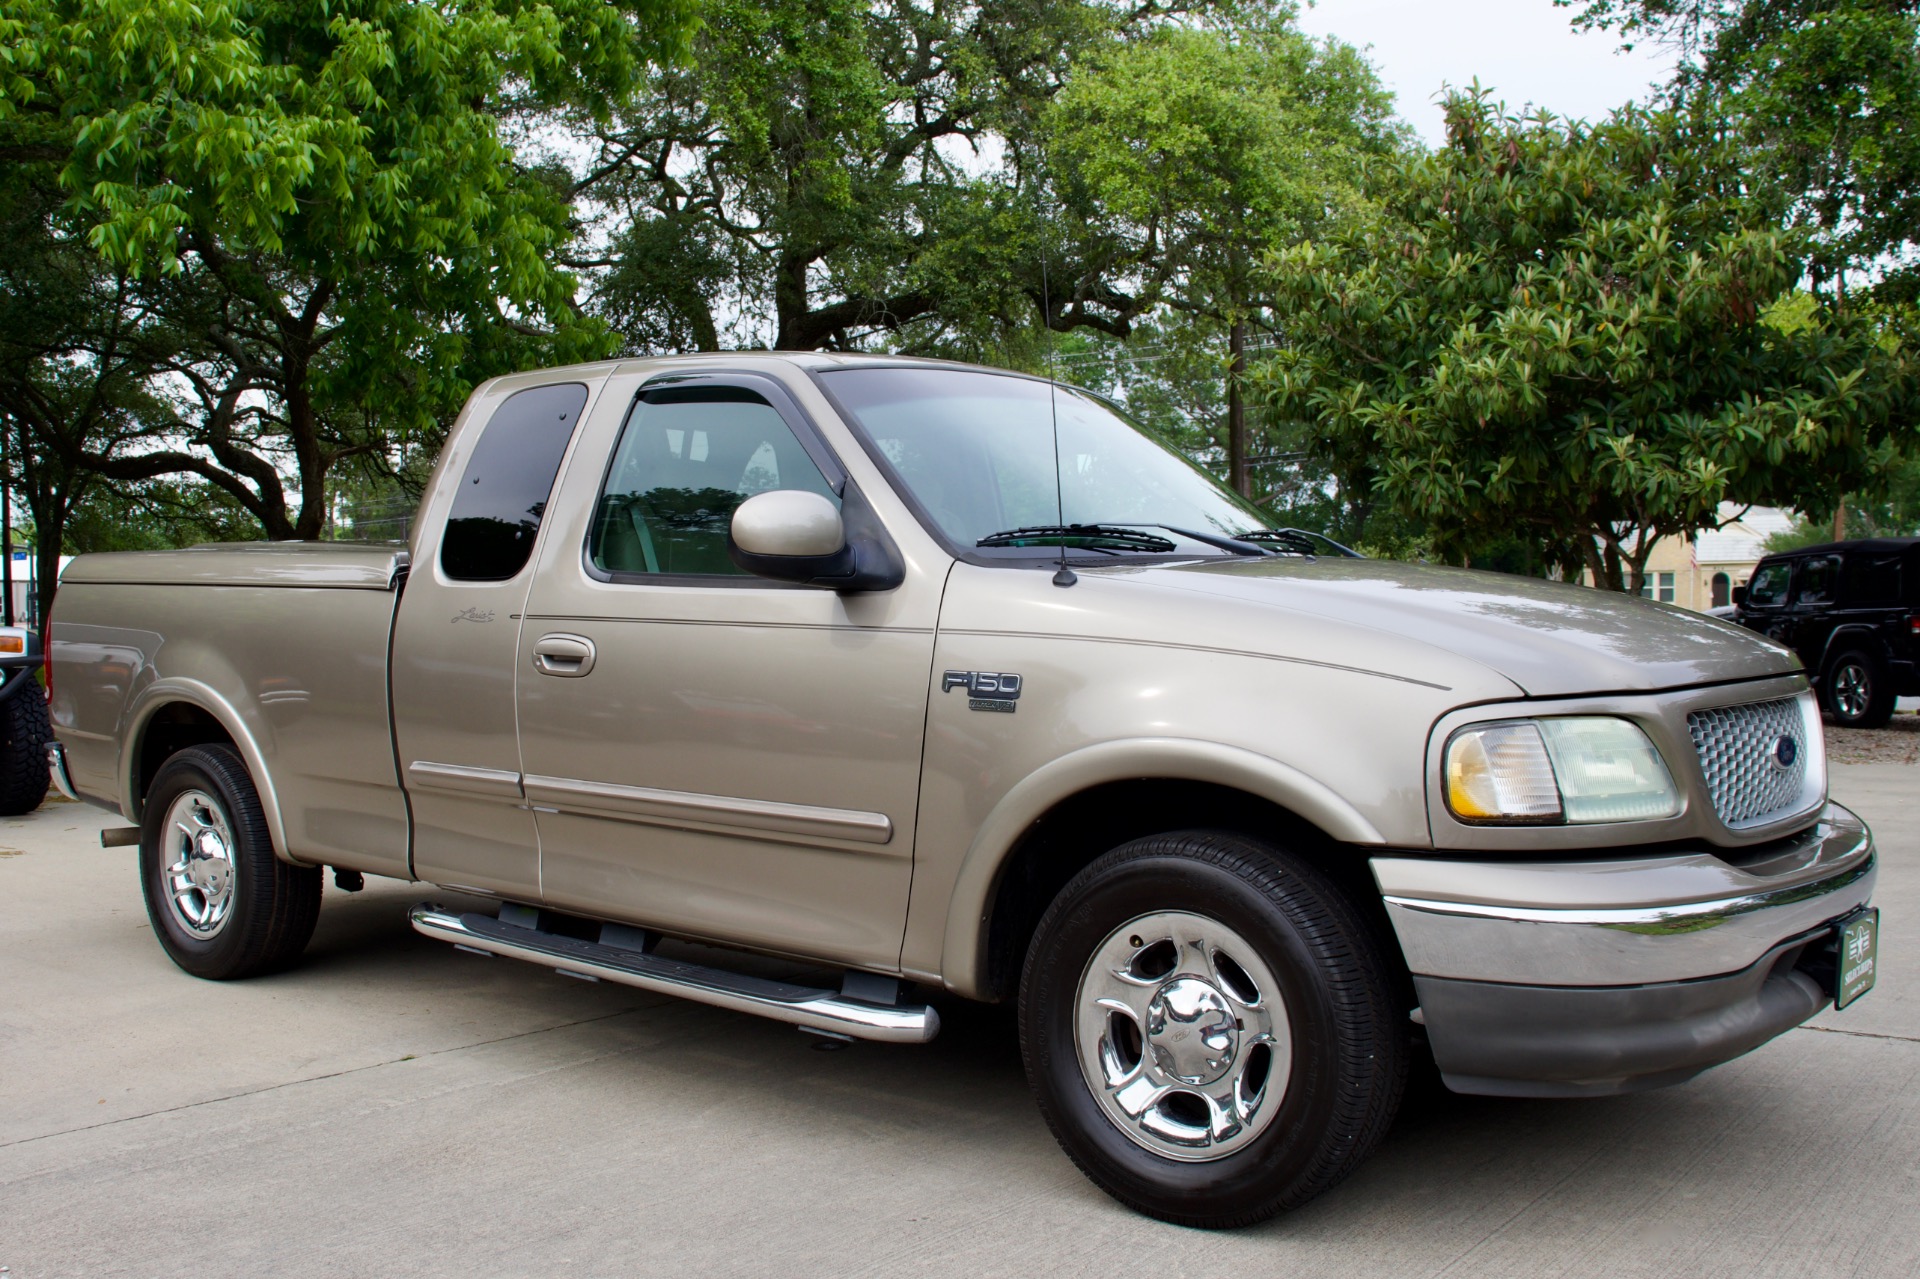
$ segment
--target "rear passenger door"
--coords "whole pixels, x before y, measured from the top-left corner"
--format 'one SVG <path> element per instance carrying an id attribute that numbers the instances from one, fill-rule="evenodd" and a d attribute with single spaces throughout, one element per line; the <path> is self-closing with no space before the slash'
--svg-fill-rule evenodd
<path id="1" fill-rule="evenodd" d="M 741 374 L 610 384 L 559 495 L 563 518 L 542 550 L 521 637 L 519 712 L 526 792 L 540 827 L 545 901 L 560 908 L 857 966 L 897 965 L 910 879 L 920 755 L 941 576 L 913 567 L 895 591 L 845 595 L 750 577 L 734 567 L 725 550 L 732 511 L 750 494 L 796 488 L 847 501 L 847 477 L 791 391 L 771 377 Z"/>
<path id="2" fill-rule="evenodd" d="M 1832 555 L 1816 555 L 1800 559 L 1795 568 L 1793 601 L 1787 623 L 1789 643 L 1799 655 L 1809 671 L 1819 673 L 1826 651 L 1827 642 L 1837 623 L 1840 580 L 1840 558 Z"/>
<path id="3" fill-rule="evenodd" d="M 485 424 L 478 432 L 460 424 L 429 490 L 428 522 L 415 531 L 416 554 L 396 618 L 391 677 L 396 750 L 411 809 L 414 875 L 444 885 L 529 901 L 539 900 L 538 835 L 523 793 L 514 700 L 521 616 L 555 478 L 589 400 L 589 385 L 576 381 L 542 384 L 521 377 L 477 399 L 467 412 Z"/>

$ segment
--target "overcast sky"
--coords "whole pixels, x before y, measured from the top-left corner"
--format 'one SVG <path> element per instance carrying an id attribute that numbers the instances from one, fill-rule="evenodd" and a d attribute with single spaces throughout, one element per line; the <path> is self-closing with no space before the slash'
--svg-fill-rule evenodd
<path id="1" fill-rule="evenodd" d="M 1619 39 L 1611 33 L 1580 34 L 1571 27 L 1569 12 L 1546 0 L 1320 0 L 1312 9 L 1302 5 L 1298 24 L 1309 33 L 1335 36 L 1365 50 L 1397 97 L 1398 110 L 1431 146 L 1444 143 L 1444 126 L 1437 98 L 1443 83 L 1464 87 L 1476 77 L 1513 108 L 1531 103 L 1564 115 L 1596 119 L 1615 107 L 1644 96 L 1649 83 L 1665 79 L 1672 63 L 1665 53 L 1644 46 L 1627 55 L 1618 52 Z"/>

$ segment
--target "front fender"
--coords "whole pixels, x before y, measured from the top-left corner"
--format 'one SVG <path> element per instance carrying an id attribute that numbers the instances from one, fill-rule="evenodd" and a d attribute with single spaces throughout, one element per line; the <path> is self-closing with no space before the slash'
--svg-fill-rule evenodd
<path id="1" fill-rule="evenodd" d="M 949 898 L 941 967 L 944 985 L 964 998 L 986 997 L 987 932 L 991 907 L 1004 867 L 1022 833 L 1059 803 L 1097 785 L 1143 778 L 1200 781 L 1226 786 L 1266 799 L 1306 820 L 1338 842 L 1381 846 L 1387 842 L 1367 818 L 1325 784 L 1295 768 L 1252 751 L 1202 740 L 1171 738 L 1142 738 L 1101 742 L 1055 758 L 1010 789 L 977 830 L 961 864 Z"/>

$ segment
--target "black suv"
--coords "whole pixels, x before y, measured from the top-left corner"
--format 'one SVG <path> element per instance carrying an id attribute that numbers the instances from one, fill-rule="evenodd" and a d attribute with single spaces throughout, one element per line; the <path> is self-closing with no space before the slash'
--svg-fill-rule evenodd
<path id="1" fill-rule="evenodd" d="M 1897 697 L 1920 695 L 1920 537 L 1860 540 L 1813 546 L 1766 558 L 1758 564 L 1746 587 L 1734 590 L 1738 622 L 1794 649 L 1811 674 L 1826 710 L 1841 725 L 1879 728 L 1891 718 Z"/>

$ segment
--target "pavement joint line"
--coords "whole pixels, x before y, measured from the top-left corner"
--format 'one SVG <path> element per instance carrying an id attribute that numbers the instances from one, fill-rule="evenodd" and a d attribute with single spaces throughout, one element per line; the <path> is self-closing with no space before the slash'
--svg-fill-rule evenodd
<path id="1" fill-rule="evenodd" d="M 650 1009 L 655 1005 L 639 1005 L 614 1012 L 545 1027 L 399 1057 L 269 1085 L 147 1112 L 1 1142 L 0 1150 L 202 1107 L 269 1093 L 310 1083 L 340 1078 L 413 1060 L 421 1060 L 595 1023 Z"/>
<path id="2" fill-rule="evenodd" d="M 1875 1032 L 1859 1031 L 1820 1026 L 1802 1026 L 1795 1029 L 1853 1037 L 1913 1043 L 1920 1043 L 1920 1036 L 1912 1036 Z"/>

